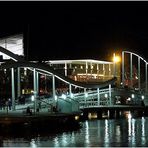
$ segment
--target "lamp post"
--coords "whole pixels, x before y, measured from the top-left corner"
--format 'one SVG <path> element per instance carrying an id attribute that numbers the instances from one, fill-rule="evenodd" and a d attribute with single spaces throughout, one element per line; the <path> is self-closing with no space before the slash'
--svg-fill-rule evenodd
<path id="1" fill-rule="evenodd" d="M 115 54 L 114 52 L 113 56 L 113 60 L 114 72 L 114 78 L 116 75 L 116 63 L 115 59 L 116 61 Z"/>
<path id="2" fill-rule="evenodd" d="M 120 57 L 118 55 L 117 57 L 115 53 L 114 52 L 113 57 L 114 69 L 114 77 L 116 77 L 116 65 L 119 61 L 120 63 Z"/>
<path id="3" fill-rule="evenodd" d="M 121 60 L 120 56 L 116 56 L 115 52 L 113 55 L 114 70 L 114 77 L 116 77 L 116 64 L 120 62 Z"/>
<path id="4" fill-rule="evenodd" d="M 120 77 L 119 76 L 119 75 L 117 72 L 117 62 L 118 64 L 121 60 L 121 57 L 116 55 L 114 52 L 113 57 L 113 65 L 114 75 L 113 73 L 114 77 Z M 117 83 L 119 83 L 119 79 L 117 79 Z M 119 66 L 118 65 L 118 69 L 119 71 Z M 118 74 L 118 76 L 116 75 Z M 119 73 L 120 73 L 121 72 L 119 72 Z"/>

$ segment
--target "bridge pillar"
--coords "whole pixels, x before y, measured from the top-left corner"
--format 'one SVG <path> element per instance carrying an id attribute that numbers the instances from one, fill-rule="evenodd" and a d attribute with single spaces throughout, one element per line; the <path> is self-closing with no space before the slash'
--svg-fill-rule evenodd
<path id="1" fill-rule="evenodd" d="M 118 118 L 120 117 L 120 110 L 115 110 L 115 117 Z"/>
<path id="2" fill-rule="evenodd" d="M 87 95 L 86 88 L 84 88 L 84 92 L 85 102 L 85 107 L 86 105 L 86 101 L 87 103 L 86 98 L 87 100 L 87 96 L 86 93 Z"/>
<path id="3" fill-rule="evenodd" d="M 115 78 L 116 76 L 116 63 L 114 59 L 113 68 L 113 74 Z M 115 54 L 114 52 L 113 57 L 115 60 Z"/>
<path id="4" fill-rule="evenodd" d="M 65 76 L 67 76 L 67 63 L 65 61 L 65 68 L 64 66 L 65 72 Z"/>
<path id="5" fill-rule="evenodd" d="M 47 75 L 45 73 L 45 89 L 44 87 L 46 93 L 47 91 Z"/>
<path id="6" fill-rule="evenodd" d="M 36 69 L 34 67 L 33 74 L 33 81 L 34 95 L 34 114 L 35 114 L 37 107 L 37 80 Z"/>
<path id="7" fill-rule="evenodd" d="M 144 110 L 144 115 L 147 116 L 148 116 L 148 110 L 147 106 Z"/>
<path id="8" fill-rule="evenodd" d="M 97 111 L 97 119 L 102 119 L 102 110 L 98 110 L 100 111 Z"/>
<path id="9" fill-rule="evenodd" d="M 139 117 L 142 117 L 144 114 L 145 116 L 144 111 L 143 109 L 139 110 L 138 109 L 137 113 Z"/>
<path id="10" fill-rule="evenodd" d="M 87 61 L 85 66 L 86 72 L 86 80 L 87 78 L 88 68 L 88 64 Z"/>
<path id="11" fill-rule="evenodd" d="M 11 68 L 11 78 L 12 90 L 11 89 L 12 93 L 12 110 L 15 110 L 15 89 L 14 76 L 14 68 Z"/>
<path id="12" fill-rule="evenodd" d="M 109 104 L 111 105 L 112 104 L 111 101 L 111 84 L 109 84 Z"/>
<path id="13" fill-rule="evenodd" d="M 85 120 L 89 119 L 88 118 L 88 112 L 87 111 L 83 111 L 83 116 L 81 117 Z"/>
<path id="14" fill-rule="evenodd" d="M 97 92 L 98 96 L 97 101 L 98 107 L 100 104 L 100 92 L 99 88 L 97 88 Z"/>
<path id="15" fill-rule="evenodd" d="M 115 110 L 114 109 L 110 109 L 109 112 L 109 117 L 110 119 L 115 118 Z"/>
<path id="16" fill-rule="evenodd" d="M 103 74 L 105 77 L 105 65 L 103 63 Z M 103 78 L 104 78 L 104 77 L 103 76 Z"/>
<path id="17" fill-rule="evenodd" d="M 40 73 L 36 72 L 36 76 L 37 82 L 36 83 L 37 87 L 36 85 L 37 89 L 36 87 L 37 91 L 37 94 L 39 94 L 39 74 Z"/>
<path id="18" fill-rule="evenodd" d="M 56 76 L 52 75 L 52 87 L 53 99 L 53 106 L 56 106 L 56 99 L 55 96 L 56 98 L 55 87 L 55 77 Z"/>
<path id="19" fill-rule="evenodd" d="M 132 60 L 132 53 L 130 53 L 130 88 L 134 87 L 133 86 L 133 73 Z"/>
<path id="20" fill-rule="evenodd" d="M 97 64 L 97 75 L 99 75 L 99 64 Z"/>
<path id="21" fill-rule="evenodd" d="M 147 78 L 147 62 L 145 62 L 145 92 L 147 92 L 148 86 L 147 87 L 148 82 L 146 81 L 148 81 Z"/>
<path id="22" fill-rule="evenodd" d="M 124 73 L 125 73 L 124 70 L 124 51 L 122 51 L 122 78 L 123 88 L 125 86 Z"/>
<path id="23" fill-rule="evenodd" d="M 140 80 L 140 57 L 138 55 L 138 85 L 139 91 L 141 89 Z"/>
<path id="24" fill-rule="evenodd" d="M 71 99 L 72 97 L 72 91 L 71 84 L 69 84 L 69 95 Z"/>
<path id="25" fill-rule="evenodd" d="M 17 96 L 18 98 L 21 94 L 20 81 L 20 67 L 18 67 L 17 70 Z"/>

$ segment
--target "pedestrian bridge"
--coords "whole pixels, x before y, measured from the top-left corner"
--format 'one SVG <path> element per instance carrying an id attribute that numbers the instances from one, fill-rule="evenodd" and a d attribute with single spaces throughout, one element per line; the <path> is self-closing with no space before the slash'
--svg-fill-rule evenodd
<path id="1" fill-rule="evenodd" d="M 121 72 L 122 76 L 121 85 L 116 86 L 117 79 L 116 72 L 116 63 L 114 63 L 114 75 L 109 80 L 103 81 L 84 82 L 76 81 L 62 74 L 57 71 L 52 67 L 45 63 L 40 63 L 36 62 L 26 61 L 21 57 L 13 53 L 2 47 L 0 47 L 0 52 L 10 57 L 10 60 L 2 61 L 0 66 L 0 70 L 2 78 L 5 82 L 6 88 L 2 91 L 8 91 L 11 95 L 11 101 L 12 111 L 21 110 L 25 110 L 29 106 L 36 112 L 39 107 L 41 111 L 53 111 L 53 107 L 56 107 L 56 111 L 61 112 L 71 112 L 80 111 L 80 109 L 89 108 L 111 107 L 114 106 L 126 106 L 131 105 L 135 106 L 141 105 L 142 100 L 146 106 L 148 105 L 147 86 L 147 62 L 140 56 L 132 52 L 126 51 L 122 51 L 122 70 Z M 22 87 L 32 87 L 32 96 L 28 102 L 19 102 L 19 98 L 22 94 Z M 48 83 L 44 83 L 44 88 L 50 88 L 50 94 L 48 97 L 42 96 L 40 94 L 41 81 L 43 81 L 43 76 L 48 78 Z M 129 69 L 126 73 L 126 54 L 128 54 L 129 59 L 130 63 Z M 137 74 L 134 70 L 134 63 L 133 61 L 137 59 L 138 63 L 137 68 Z M 145 68 L 141 67 L 142 62 L 145 64 Z M 1 101 L 1 106 L 6 106 L 4 102 L 2 105 L 2 99 Z M 59 92 L 59 87 L 63 90 Z M 4 97 L 5 101 L 8 99 Z"/>

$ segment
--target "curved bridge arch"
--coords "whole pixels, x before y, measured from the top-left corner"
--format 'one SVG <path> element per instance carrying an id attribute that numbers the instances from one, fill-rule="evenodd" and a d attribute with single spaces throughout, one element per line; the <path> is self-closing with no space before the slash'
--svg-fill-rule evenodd
<path id="1" fill-rule="evenodd" d="M 30 62 L 26 61 L 19 56 L 9 51 L 2 47 L 0 47 L 0 52 L 1 52 L 11 57 L 14 61 L 12 61 L 12 60 L 5 63 L 1 64 L 0 68 L 1 70 L 6 69 L 10 69 L 12 68 L 14 70 L 13 68 L 22 68 L 26 67 L 33 71 L 35 71 L 34 70 L 43 74 L 45 74 L 53 76 L 69 85 L 69 87 L 70 89 L 70 85 L 78 87 L 83 88 L 85 89 L 83 94 L 80 96 L 77 97 L 83 97 L 83 100 L 82 100 L 86 105 L 86 102 L 92 101 L 94 104 L 94 95 L 96 100 L 97 106 L 99 106 L 101 105 L 100 101 L 101 102 L 100 98 L 101 90 L 98 89 L 110 86 L 108 87 L 110 88 L 106 91 L 102 93 L 106 93 L 110 94 L 108 95 L 109 101 L 109 105 L 111 105 L 112 98 L 111 94 L 112 92 L 111 87 L 110 85 L 115 83 L 117 79 L 116 77 L 104 82 L 97 82 L 93 83 L 87 82 L 83 82 L 75 81 L 61 74 L 56 71 L 51 67 L 45 64 L 39 63 Z M 121 62 L 124 62 L 124 55 L 125 53 L 130 54 L 130 57 L 135 56 L 138 58 L 138 61 L 142 60 L 143 61 L 144 61 L 146 65 L 146 70 L 147 68 L 147 61 L 137 54 L 129 51 L 123 51 L 122 53 L 122 57 L 123 61 Z M 88 95 L 89 91 L 87 93 L 86 88 L 90 88 L 97 89 L 97 91 L 95 91 L 95 96 L 93 90 L 89 96 L 89 97 L 87 96 L 86 98 L 85 93 Z M 15 99 L 16 98 L 12 96 L 14 102 Z M 132 65 L 132 57 L 131 60 L 131 64 L 129 65 Z M 124 64 L 125 63 L 122 63 L 122 69 Z M 55 98 L 57 97 L 53 97 L 54 102 L 55 100 Z M 54 91 L 53 96 L 55 96 L 55 92 Z M 37 90 L 35 87 L 34 92 Z M 123 72 L 122 75 L 123 77 Z M 147 83 L 147 78 L 146 81 Z M 70 95 L 70 90 L 69 93 Z M 53 90 L 55 90 L 54 88 Z M 124 72 L 124 69 L 123 70 Z"/>
<path id="2" fill-rule="evenodd" d="M 0 52 L 1 52 L 7 55 L 13 59 L 15 61 L 19 61 L 16 63 L 5 63 L 0 67 L 3 69 L 10 68 L 15 67 L 13 68 L 22 67 L 29 67 L 36 68 L 43 72 L 51 74 L 52 75 L 53 73 L 56 77 L 69 84 L 70 83 L 74 85 L 75 86 L 81 87 L 84 88 L 99 88 L 108 86 L 109 84 L 113 84 L 117 80 L 116 77 L 113 78 L 105 82 L 99 83 L 100 82 L 94 83 L 87 83 L 75 81 L 58 73 L 53 69 L 52 68 L 38 63 L 28 62 L 24 60 L 24 59 L 17 55 L 4 48 L 0 46 Z"/>
<path id="3" fill-rule="evenodd" d="M 141 68 L 140 70 L 141 65 L 140 67 L 141 59 L 145 64 L 145 91 L 147 91 L 148 87 L 147 85 L 148 81 L 147 75 L 148 75 L 147 71 L 147 67 L 148 63 L 144 58 L 136 53 L 129 51 L 124 50 L 123 52 L 122 50 L 122 81 L 124 86 L 125 76 L 124 77 L 125 72 L 125 67 L 124 69 L 125 65 L 124 63 L 125 55 L 125 54 L 129 54 L 130 56 L 130 82 L 131 80 L 130 85 L 131 89 L 133 86 L 132 87 L 133 82 L 132 84 L 133 76 L 133 64 L 132 66 L 133 60 L 133 56 L 135 56 L 138 60 L 138 88 L 140 91 L 141 87 L 141 80 L 140 76 L 141 78 L 141 72 L 140 74 Z"/>
<path id="4" fill-rule="evenodd" d="M 7 55 L 13 59 L 14 61 L 11 60 L 0 65 L 0 68 L 1 70 L 6 69 L 11 69 L 11 73 L 12 81 L 11 79 L 12 89 L 12 98 L 13 110 L 15 107 L 15 101 L 14 78 L 14 68 L 22 68 L 26 67 L 30 70 L 35 72 L 33 74 L 34 78 L 34 82 L 33 87 L 34 85 L 34 95 L 36 95 L 37 89 L 37 82 L 35 76 L 36 71 L 41 73 L 44 74 L 51 75 L 53 76 L 52 80 L 55 77 L 60 80 L 61 80 L 66 83 L 69 84 L 69 90 L 72 85 L 80 88 L 83 88 L 84 90 L 83 98 L 88 98 L 84 95 L 87 94 L 87 90 L 85 89 L 89 88 L 97 89 L 98 105 L 99 103 L 99 94 L 100 96 L 99 88 L 109 87 L 109 93 L 107 90 L 107 94 L 108 92 L 111 100 L 111 84 L 114 84 L 117 79 L 116 77 L 113 78 L 107 81 L 103 82 L 98 82 L 94 83 L 84 82 L 75 81 L 61 74 L 56 71 L 51 67 L 45 64 L 39 63 L 30 62 L 26 61 L 22 58 L 20 56 L 16 55 L 13 53 L 2 47 L 0 47 L 0 52 L 1 52 Z M 53 100 L 55 101 L 56 99 L 55 92 L 55 86 L 52 88 L 54 91 L 52 92 L 53 96 Z M 73 94 L 70 91 L 69 92 L 69 94 Z M 56 82 L 52 82 L 53 85 L 54 84 Z M 52 103 L 54 104 L 56 102 Z M 53 81 L 55 81 L 54 79 Z"/>
<path id="5" fill-rule="evenodd" d="M 25 62 L 13 62 L 5 63 L 0 66 L 1 69 L 13 68 L 22 67 L 29 67 L 37 69 L 37 70 L 50 75 L 56 75 L 54 76 L 68 84 L 70 84 L 74 86 L 85 88 L 100 88 L 108 86 L 110 84 L 114 84 L 117 79 L 116 77 L 113 78 L 105 82 L 88 83 L 87 83 L 75 81 L 69 78 L 64 76 L 65 75 L 60 74 L 57 72 L 52 68 L 46 65 L 44 65 L 40 63 L 36 63 L 24 61 Z"/>

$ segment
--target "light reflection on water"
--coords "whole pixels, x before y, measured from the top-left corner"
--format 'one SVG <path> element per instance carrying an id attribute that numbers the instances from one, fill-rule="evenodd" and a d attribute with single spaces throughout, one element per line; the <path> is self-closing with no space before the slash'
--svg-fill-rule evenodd
<path id="1" fill-rule="evenodd" d="M 127 116 L 127 118 L 118 119 L 114 119 L 90 120 L 82 122 L 83 126 L 82 128 L 74 131 L 63 132 L 59 133 L 50 133 L 50 132 L 45 135 L 39 135 L 32 137 L 31 136 L 27 138 L 25 137 L 21 138 L 7 137 L 8 138 L 0 136 L 1 147 L 10 147 L 8 146 L 15 147 L 13 146 L 22 147 L 22 146 L 35 148 L 38 147 L 94 147 L 92 146 L 99 147 L 125 147 L 123 146 L 130 147 L 147 147 L 148 145 L 148 117 L 132 118 L 131 116 Z"/>

